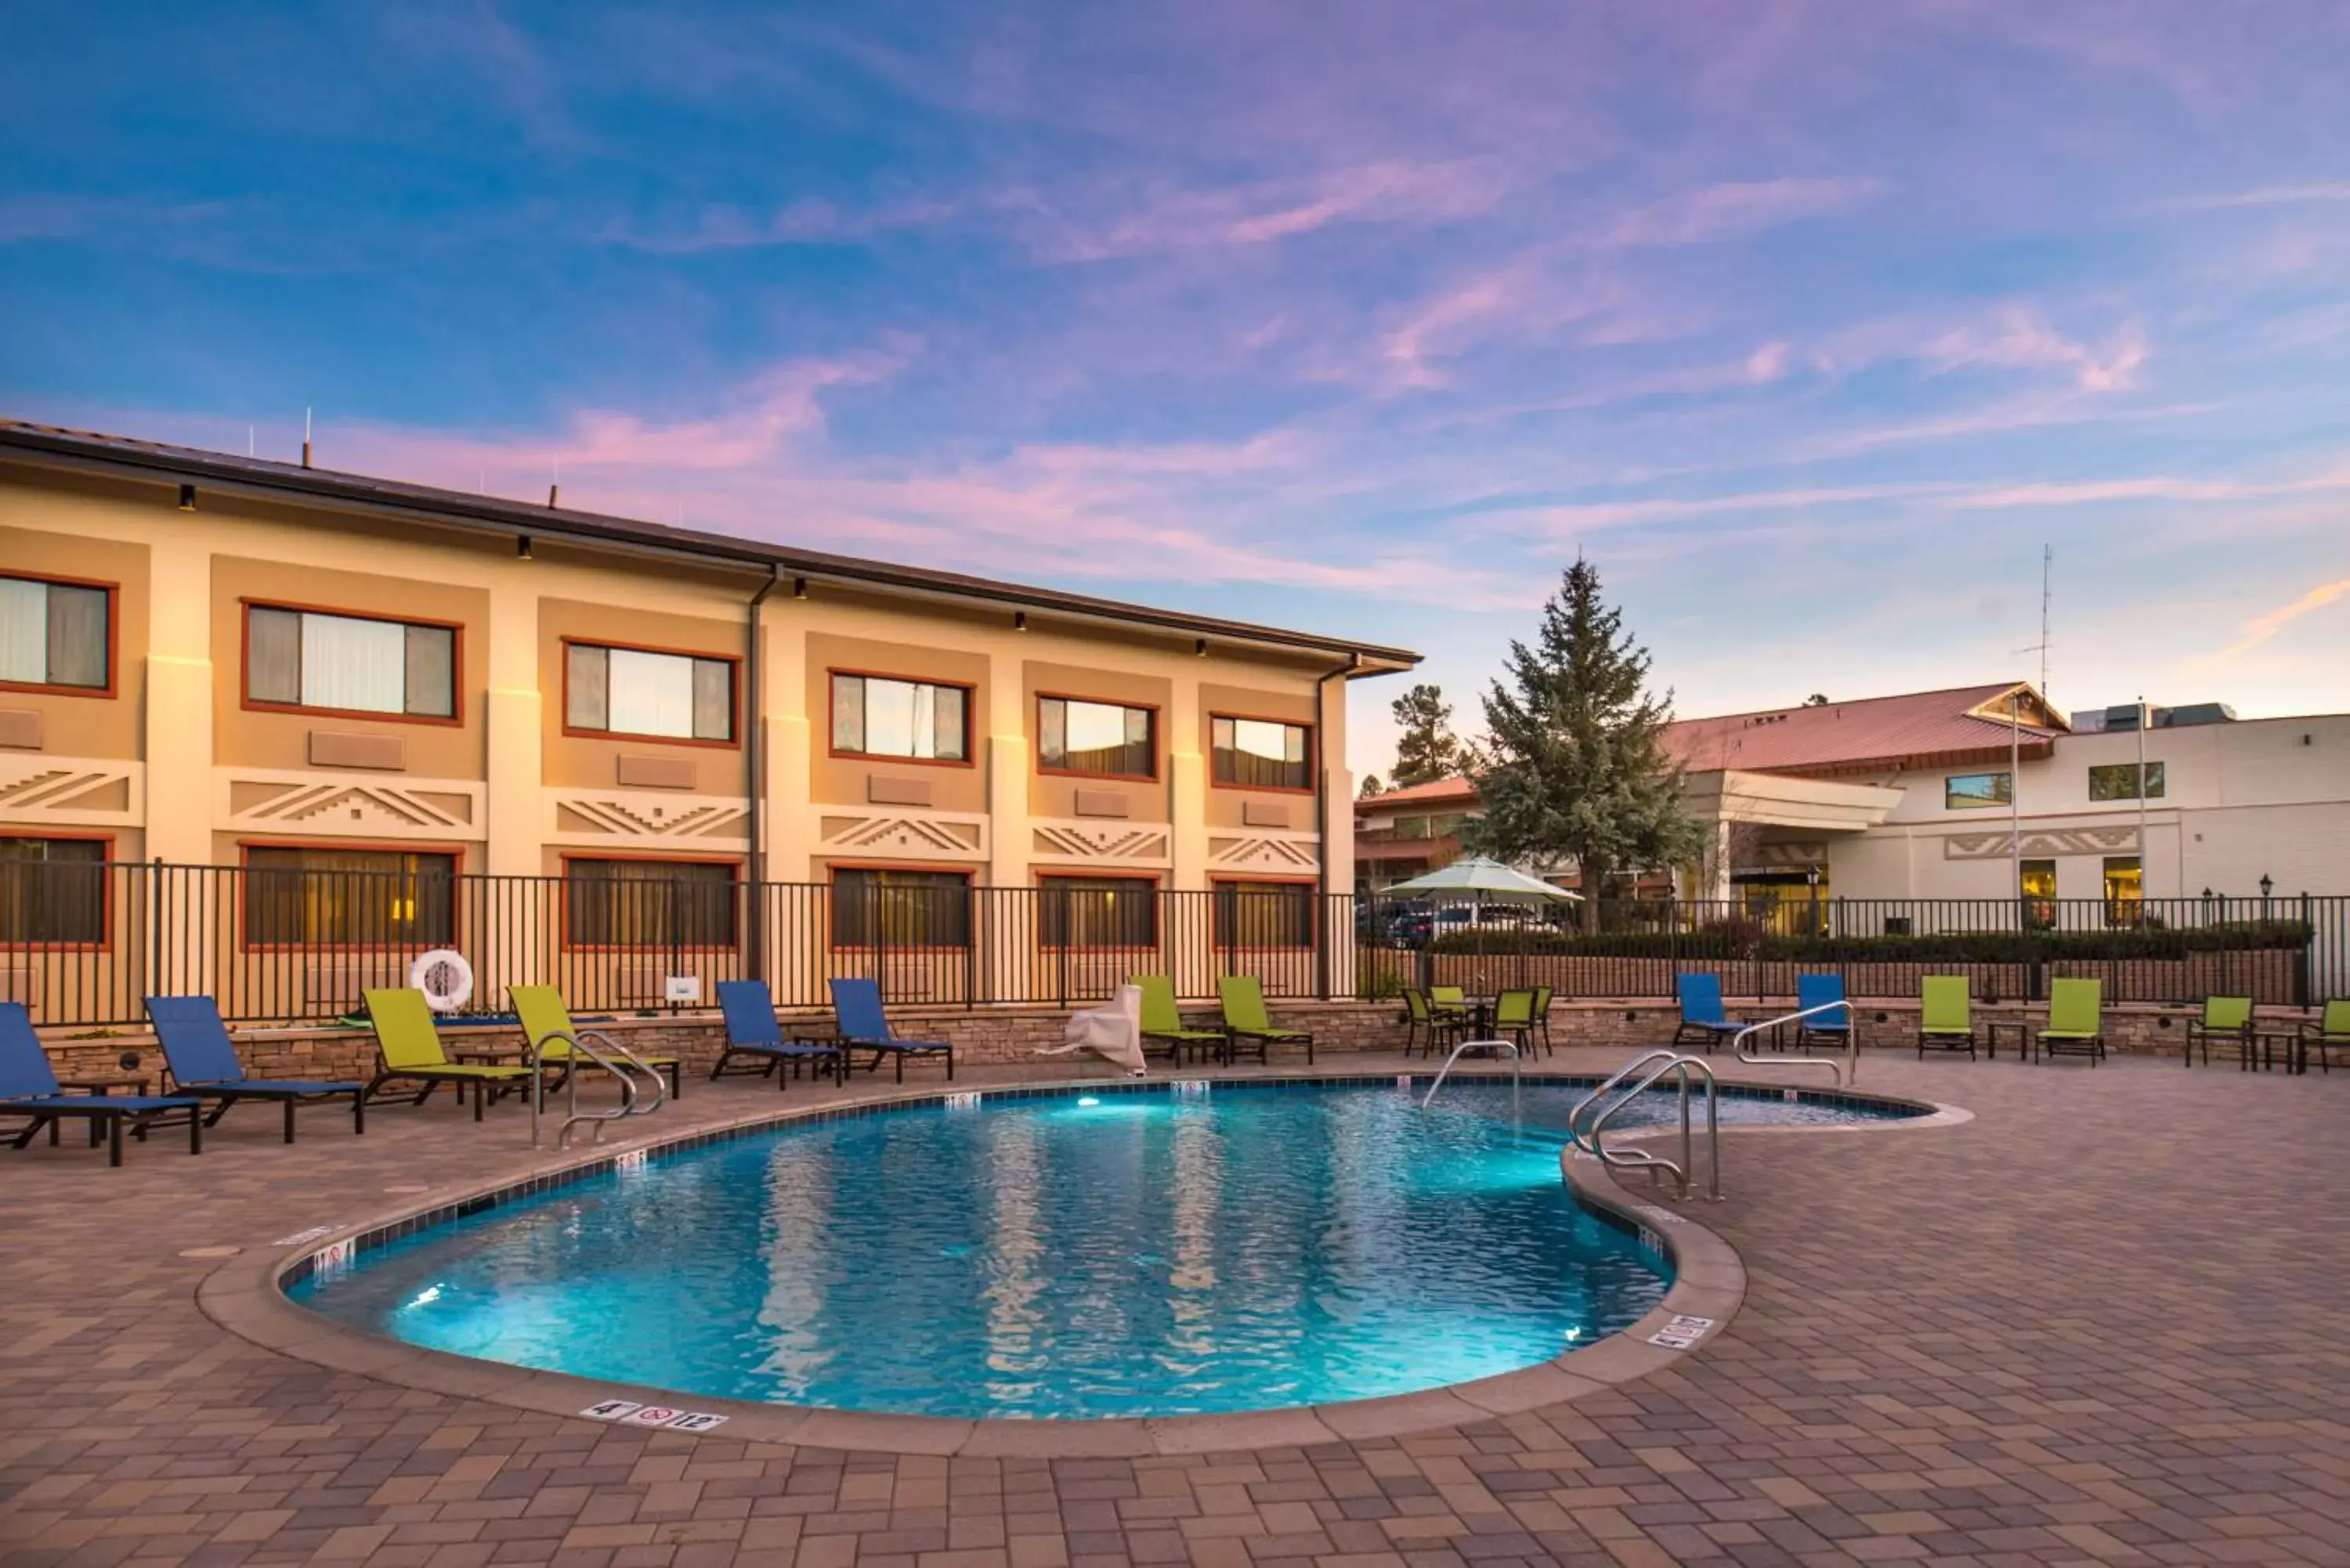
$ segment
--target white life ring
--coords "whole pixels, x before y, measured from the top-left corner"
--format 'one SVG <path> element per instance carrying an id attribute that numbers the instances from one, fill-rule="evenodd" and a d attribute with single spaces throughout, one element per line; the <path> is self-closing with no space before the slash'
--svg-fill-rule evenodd
<path id="1" fill-rule="evenodd" d="M 427 951 L 415 958 L 410 971 L 410 985 L 423 992 L 432 1012 L 441 1014 L 451 1013 L 463 1006 L 473 994 L 475 976 L 467 960 L 456 950 L 444 949 Z"/>

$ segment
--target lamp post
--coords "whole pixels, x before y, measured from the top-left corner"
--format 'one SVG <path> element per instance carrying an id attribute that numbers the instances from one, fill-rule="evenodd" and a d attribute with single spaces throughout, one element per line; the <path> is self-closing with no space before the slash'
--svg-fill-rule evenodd
<path id="1" fill-rule="evenodd" d="M 2272 877 L 2265 872 L 2259 882 L 2262 897 L 2262 918 L 2264 922 L 2271 918 L 2271 897 L 2273 886 Z"/>

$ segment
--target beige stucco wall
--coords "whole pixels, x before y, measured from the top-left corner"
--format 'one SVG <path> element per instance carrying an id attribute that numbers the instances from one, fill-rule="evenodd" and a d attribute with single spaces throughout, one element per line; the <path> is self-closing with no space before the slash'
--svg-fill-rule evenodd
<path id="1" fill-rule="evenodd" d="M 743 694 L 741 670 L 747 645 L 747 620 L 740 616 L 730 621 L 640 608 L 622 604 L 541 597 L 537 602 L 538 630 L 536 679 L 539 694 L 543 779 L 547 785 L 618 788 L 619 756 L 654 756 L 692 767 L 696 793 L 742 794 L 748 786 L 741 740 Z M 616 737 L 566 732 L 566 639 L 608 646 L 632 647 L 736 661 L 736 741 L 724 742 L 663 738 Z"/>

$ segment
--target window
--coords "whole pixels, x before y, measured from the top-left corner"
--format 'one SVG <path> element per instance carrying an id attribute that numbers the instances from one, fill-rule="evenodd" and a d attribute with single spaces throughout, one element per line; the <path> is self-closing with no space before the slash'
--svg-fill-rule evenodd
<path id="1" fill-rule="evenodd" d="M 1040 887 L 1040 941 L 1048 948 L 1156 948 L 1157 942 L 1158 888 L 1149 877 L 1056 877 L 1045 878 Z"/>
<path id="2" fill-rule="evenodd" d="M 1041 697 L 1039 703 L 1039 766 L 1050 771 L 1138 778 L 1155 778 L 1154 713 L 1150 709 L 1055 697 Z"/>
<path id="3" fill-rule="evenodd" d="M 2009 805 L 2012 800 L 2012 775 L 2005 772 L 1950 776 L 1946 778 L 1946 809 L 1955 810 Z"/>
<path id="4" fill-rule="evenodd" d="M 734 739 L 735 666 L 732 659 L 579 643 L 566 643 L 566 729 L 572 731 L 636 737 L 728 742 Z"/>
<path id="5" fill-rule="evenodd" d="M 437 947 L 453 941 L 456 858 L 452 854 L 253 846 L 246 850 L 243 903 L 245 942 L 252 945 Z"/>
<path id="6" fill-rule="evenodd" d="M 1215 885 L 1214 939 L 1217 946 L 1244 948 L 1305 947 L 1313 946 L 1315 887 L 1308 884 L 1264 882 L 1224 882 Z"/>
<path id="7" fill-rule="evenodd" d="M 1305 791 L 1311 788 L 1309 730 L 1305 726 L 1267 720 L 1214 717 L 1211 722 L 1212 776 L 1214 783 L 1240 787 Z"/>
<path id="8" fill-rule="evenodd" d="M 112 688 L 110 661 L 112 589 L 15 576 L 0 576 L 0 682 L 10 686 L 62 688 L 71 691 L 104 692 Z"/>
<path id="9" fill-rule="evenodd" d="M 839 869 L 833 872 L 832 900 L 835 947 L 896 946 L 966 949 L 971 943 L 970 876 L 961 872 Z"/>
<path id="10" fill-rule="evenodd" d="M 969 691 L 963 687 L 836 672 L 832 678 L 832 750 L 837 753 L 960 763 L 969 761 L 968 722 Z"/>
<path id="11" fill-rule="evenodd" d="M 737 885 L 734 867 L 730 864 L 649 860 L 569 859 L 566 864 L 566 933 L 568 946 L 659 949 L 729 949 L 736 944 Z"/>
<path id="12" fill-rule="evenodd" d="M 2137 763 L 2126 763 L 2092 765 L 2088 770 L 2088 794 L 2091 801 L 2120 801 L 2140 799 Z M 2164 798 L 2166 783 L 2164 763 L 2155 761 L 2145 763 L 2145 799 Z"/>
<path id="13" fill-rule="evenodd" d="M 248 702 L 263 706 L 448 720 L 456 718 L 456 628 L 250 604 L 246 610 L 245 691 Z"/>
<path id="14" fill-rule="evenodd" d="M 2110 925 L 2124 926 L 2138 924 L 2142 910 L 2143 887 L 2142 863 L 2139 857 L 2106 857 L 2103 862 L 2103 882 L 2106 920 Z"/>
<path id="15" fill-rule="evenodd" d="M 2054 859 L 2023 860 L 2021 864 L 2020 895 L 2026 898 L 2037 900 L 2054 899 L 2057 893 L 2056 868 Z"/>
<path id="16" fill-rule="evenodd" d="M 103 945 L 106 941 L 106 843 L 96 840 L 0 837 L 0 945 Z"/>

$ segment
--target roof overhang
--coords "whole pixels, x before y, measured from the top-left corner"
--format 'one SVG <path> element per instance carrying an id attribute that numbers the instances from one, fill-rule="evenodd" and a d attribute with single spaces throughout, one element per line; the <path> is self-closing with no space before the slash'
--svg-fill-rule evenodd
<path id="1" fill-rule="evenodd" d="M 1903 797 L 1899 789 L 1773 774 L 1721 770 L 1685 775 L 1681 802 L 1684 811 L 1702 821 L 1749 823 L 1830 833 L 1864 831 L 1883 823 Z"/>

